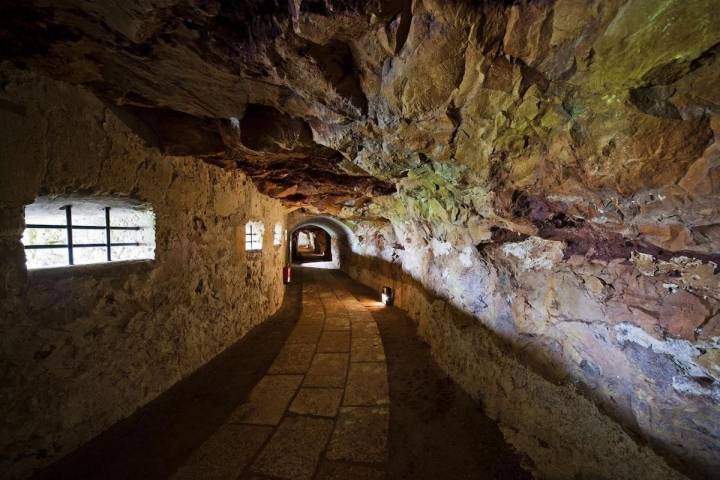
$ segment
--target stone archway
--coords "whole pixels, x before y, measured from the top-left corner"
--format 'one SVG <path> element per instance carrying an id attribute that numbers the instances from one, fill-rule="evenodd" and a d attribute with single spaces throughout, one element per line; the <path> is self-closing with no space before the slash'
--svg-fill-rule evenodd
<path id="1" fill-rule="evenodd" d="M 292 233 L 291 240 L 291 254 L 294 263 L 332 262 L 333 258 L 331 244 L 331 237 L 329 233 L 321 227 L 311 226 L 305 226 L 297 229 Z"/>
<path id="2" fill-rule="evenodd" d="M 337 219 L 327 216 L 318 215 L 309 217 L 300 218 L 293 222 L 289 222 L 291 226 L 288 229 L 288 249 L 287 251 L 290 264 L 297 263 L 307 264 L 307 266 L 316 266 L 323 265 L 328 268 L 332 268 L 341 269 L 347 262 L 349 258 L 352 232 L 349 228 Z M 294 246 L 298 232 L 313 229 L 324 232 L 329 236 L 329 248 L 327 254 L 330 258 L 326 260 L 312 262 L 297 262 L 297 257 Z"/>

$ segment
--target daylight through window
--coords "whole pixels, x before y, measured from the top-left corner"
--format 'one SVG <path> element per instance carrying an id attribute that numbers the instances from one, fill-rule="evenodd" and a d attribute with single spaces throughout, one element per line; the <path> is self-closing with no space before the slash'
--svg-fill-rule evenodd
<path id="1" fill-rule="evenodd" d="M 273 244 L 274 246 L 278 246 L 282 244 L 282 226 L 280 223 L 276 223 L 274 227 L 274 235 Z"/>
<path id="2" fill-rule="evenodd" d="M 40 199 L 25 208 L 25 220 L 26 226 L 22 239 L 25 248 L 27 269 L 34 269 L 144 259 L 154 259 L 155 242 L 154 233 L 154 214 L 150 208 L 135 204 L 128 200 L 111 199 L 106 201 L 95 199 L 74 199 Z"/>
<path id="3" fill-rule="evenodd" d="M 246 251 L 258 251 L 262 249 L 262 243 L 264 230 L 264 226 L 262 222 L 248 222 L 245 226 L 245 245 Z"/>

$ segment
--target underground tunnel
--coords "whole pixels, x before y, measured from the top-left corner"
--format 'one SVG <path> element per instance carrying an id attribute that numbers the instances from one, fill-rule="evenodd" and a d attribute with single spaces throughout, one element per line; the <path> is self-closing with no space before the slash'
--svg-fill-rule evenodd
<path id="1" fill-rule="evenodd" d="M 321 228 L 315 227 L 306 227 L 297 229 L 292 235 L 291 240 L 291 255 L 292 263 L 300 264 L 312 262 L 331 262 L 333 257 L 330 245 L 330 236 L 326 231 Z"/>
<path id="2" fill-rule="evenodd" d="M 720 479 L 720 39 L 719 0 L 272 0 L 125 0 L 9 0 L 0 3 L 0 473 L 2 479 L 276 479 L 556 479 Z"/>

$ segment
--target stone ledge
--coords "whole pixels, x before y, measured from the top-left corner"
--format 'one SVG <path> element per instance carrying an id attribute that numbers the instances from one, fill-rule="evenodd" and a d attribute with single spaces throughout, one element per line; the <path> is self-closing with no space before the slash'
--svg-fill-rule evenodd
<path id="1" fill-rule="evenodd" d="M 28 282 L 32 283 L 58 279 L 60 277 L 64 279 L 68 278 L 89 276 L 100 277 L 110 276 L 124 274 L 149 273 L 155 266 L 155 260 L 131 260 L 129 261 L 122 261 L 94 264 L 68 266 L 39 269 L 28 271 Z"/>

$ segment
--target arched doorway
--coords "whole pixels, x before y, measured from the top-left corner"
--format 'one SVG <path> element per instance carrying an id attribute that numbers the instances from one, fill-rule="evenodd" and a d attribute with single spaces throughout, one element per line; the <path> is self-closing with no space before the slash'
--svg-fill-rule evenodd
<path id="1" fill-rule="evenodd" d="M 295 230 L 292 234 L 291 243 L 293 263 L 329 262 L 332 261 L 331 235 L 321 227 L 313 226 L 304 226 Z"/>
<path id="2" fill-rule="evenodd" d="M 290 264 L 300 264 L 294 247 L 295 243 L 296 232 L 309 229 L 319 229 L 329 236 L 329 246 L 325 255 L 329 255 L 330 259 L 326 260 L 311 262 L 304 262 L 302 265 L 315 268 L 327 268 L 342 269 L 350 254 L 350 245 L 352 234 L 351 230 L 339 220 L 329 216 L 320 215 L 314 216 L 309 216 L 301 214 L 289 217 L 287 253 Z"/>

